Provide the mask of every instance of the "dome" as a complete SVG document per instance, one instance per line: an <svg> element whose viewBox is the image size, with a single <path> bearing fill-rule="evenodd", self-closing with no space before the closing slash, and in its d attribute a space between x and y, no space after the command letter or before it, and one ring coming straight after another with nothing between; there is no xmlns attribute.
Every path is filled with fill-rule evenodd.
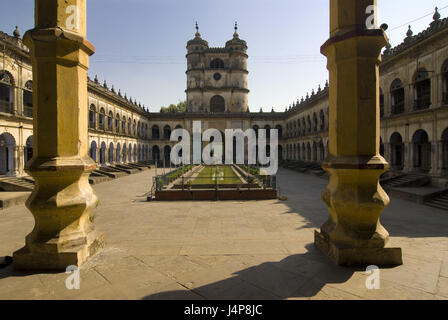
<svg viewBox="0 0 448 320"><path fill-rule="evenodd" d="M196 30L195 38L187 42L187 46L198 45L200 45L208 47L208 42L204 40L201 38L201 34L199 32L199 28L197 22L196 23Z"/></svg>
<svg viewBox="0 0 448 320"><path fill-rule="evenodd" d="M243 50L247 49L247 42L239 38L239 36L238 31L237 33L238 27L237 22L235 22L235 31L233 37L233 39L226 42L226 47L235 46L244 46L244 48L239 50Z"/></svg>

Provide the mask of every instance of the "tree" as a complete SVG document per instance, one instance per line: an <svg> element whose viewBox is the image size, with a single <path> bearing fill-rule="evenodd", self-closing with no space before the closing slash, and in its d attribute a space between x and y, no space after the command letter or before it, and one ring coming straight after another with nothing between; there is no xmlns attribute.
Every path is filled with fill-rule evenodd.
<svg viewBox="0 0 448 320"><path fill-rule="evenodd" d="M163 113L182 113L186 112L186 101L180 101L177 105L171 104L167 107L161 107L160 112Z"/></svg>

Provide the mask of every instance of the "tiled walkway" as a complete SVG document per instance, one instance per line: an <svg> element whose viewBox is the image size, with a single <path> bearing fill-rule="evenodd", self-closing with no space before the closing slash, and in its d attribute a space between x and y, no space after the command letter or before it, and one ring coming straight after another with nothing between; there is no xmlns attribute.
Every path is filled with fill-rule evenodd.
<svg viewBox="0 0 448 320"><path fill-rule="evenodd" d="M101 201L97 213L96 226L106 233L107 248L81 268L81 290L68 290L65 285L67 274L15 274L11 266L0 270L0 299L398 299L448 299L448 212L393 198L392 203L383 213L382 222L391 234L391 245L403 247L404 266L380 270L380 290L368 290L365 284L367 277L366 271L337 267L313 246L313 233L327 218L327 209L319 197L327 181L281 169L278 177L282 194L289 196L287 201L209 202L145 202L145 193L150 189L153 170L93 186ZM25 237L33 227L33 216L22 205L0 212L0 256L11 255L13 251L23 246Z"/></svg>

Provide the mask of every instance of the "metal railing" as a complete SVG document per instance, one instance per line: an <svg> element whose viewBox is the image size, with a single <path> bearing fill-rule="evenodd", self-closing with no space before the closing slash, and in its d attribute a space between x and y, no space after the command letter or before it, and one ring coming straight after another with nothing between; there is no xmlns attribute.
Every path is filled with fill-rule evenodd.
<svg viewBox="0 0 448 320"><path fill-rule="evenodd" d="M13 103L12 103L8 101L1 101L0 99L0 112L12 114L14 113Z"/></svg>

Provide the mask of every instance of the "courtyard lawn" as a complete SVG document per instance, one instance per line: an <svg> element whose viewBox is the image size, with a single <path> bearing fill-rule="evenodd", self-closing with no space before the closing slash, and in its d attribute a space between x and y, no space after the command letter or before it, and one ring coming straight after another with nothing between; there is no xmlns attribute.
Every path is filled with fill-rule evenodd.
<svg viewBox="0 0 448 320"><path fill-rule="evenodd" d="M210 184L215 185L215 177L218 176L218 184L242 184L242 182L234 172L230 166L218 166L218 173L216 174L216 166L206 166L192 182L192 184L198 185L199 184Z"/></svg>

